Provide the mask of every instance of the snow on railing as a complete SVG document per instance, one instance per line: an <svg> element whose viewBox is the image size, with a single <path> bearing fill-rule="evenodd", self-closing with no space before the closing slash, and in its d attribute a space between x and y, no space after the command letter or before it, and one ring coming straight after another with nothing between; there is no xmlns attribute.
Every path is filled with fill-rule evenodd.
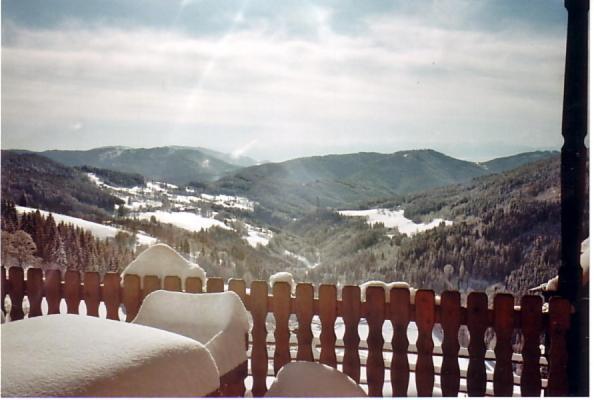
<svg viewBox="0 0 594 400"><path fill-rule="evenodd" d="M239 295L252 317L249 352L250 358L251 391L254 396L265 395L269 379L285 364L294 360L317 361L340 369L367 388L370 395L406 396L413 379L418 396L432 396L436 387L442 396L456 396L460 393L476 396L488 395L561 396L567 393L566 354L566 339L570 318L570 305L565 299L552 298L548 312L542 312L542 298L531 295L522 297L521 307L514 307L514 298L508 294L497 294L490 310L485 293L476 292L468 295L465 307L461 304L459 292L451 291L442 292L440 302L436 305L433 290L418 290L412 303L408 289L400 287L391 289L388 300L382 287L368 287L362 302L360 287L344 286L340 294L335 285L321 284L316 292L314 285L307 283L297 283L294 297L289 283L277 281L271 291L266 281L254 281L249 289L243 280L231 279L226 286L223 278L207 278L206 292L234 291ZM26 295L29 305L28 317L43 315L42 300L46 300L48 314L60 313L60 304L64 299L67 313L79 313L79 306L84 302L87 315L98 316L100 304L106 308L106 318L119 320L121 306L126 307L125 320L129 322L134 318L145 296L156 289L182 291L182 283L179 277L169 276L160 281L159 277L127 275L122 282L119 274L107 273L102 278L95 272L66 271L63 278L60 271L29 268L25 274L22 268L10 268L7 275L3 266L1 300L3 311L6 295L11 299L10 320L24 319L23 301ZM188 277L185 283L185 291L195 293L202 292L203 286L200 278ZM484 332L492 327L497 338L494 350L486 349ZM461 326L466 326L470 334L469 348L460 347L458 335ZM517 330L522 333L522 353L514 353L512 346L512 334ZM436 324L440 324L443 331L441 343L434 343L433 330ZM413 322L416 326L416 343L409 343L408 328ZM386 320L391 326L391 341L387 343L383 329ZM318 319L321 328L318 336L313 334L311 323ZM337 320L342 320L344 334L337 339ZM367 337L361 337L361 319L366 319ZM544 353L541 344L541 334L546 336Z"/></svg>

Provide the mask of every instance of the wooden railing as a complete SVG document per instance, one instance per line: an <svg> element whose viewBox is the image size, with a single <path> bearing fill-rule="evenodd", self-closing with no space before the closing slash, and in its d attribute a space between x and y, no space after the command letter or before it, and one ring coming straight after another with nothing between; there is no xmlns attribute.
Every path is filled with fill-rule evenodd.
<svg viewBox="0 0 594 400"><path fill-rule="evenodd" d="M413 372L418 396L432 396L438 378L442 396L456 396L462 391L472 396L520 394L524 396L561 396L567 394L566 351L566 335L569 325L571 308L566 299L552 298L548 312L542 312L542 299L537 296L524 296L519 307L514 307L514 298L508 294L497 294L491 309L484 293L475 292L468 295L465 307L461 302L460 293L453 291L442 292L439 305L432 290L418 290L412 303L408 289L395 288L390 291L390 301L386 302L384 288L368 287L364 302L358 286L345 286L339 294L335 285L320 284L316 295L314 285L307 283L298 283L294 297L289 284L282 282L276 283L271 293L266 281L253 281L248 291L244 280L230 279L226 288L222 278L208 278L206 284L206 292L234 291L240 296L252 317L250 356L253 396L263 396L267 390L267 377L273 376L283 365L294 360L317 361L340 369L367 388L370 396L381 396L385 393L405 397ZM127 322L134 318L145 296L156 289L182 291L180 277L168 276L161 281L155 276L147 276L142 280L137 276L126 276L123 281L118 274L108 273L101 279L99 273L68 271L63 275L57 270L28 269L25 276L23 269L14 267L7 272L2 267L2 307L7 294L11 299L10 320L24 319L23 300L26 295L29 303L28 317L42 316L42 298L47 301L47 314L60 313L60 302L64 299L67 313L78 313L81 300L85 304L88 315L98 316L101 303L105 306L107 319L119 319L120 304L125 306ZM186 292L199 293L204 289L199 278L187 278L185 284ZM497 340L494 350L486 349L484 337L489 326L494 329ZM461 348L458 338L459 328L464 325L469 329L470 339L468 348ZM523 335L521 353L513 353L512 336L516 329ZM413 321L419 330L416 343L408 343L407 328ZM442 324L443 338L441 345L434 344L432 333L435 324ZM381 327L388 320L393 328L391 343L385 343ZM343 318L345 333L343 338L337 338L335 328L337 318ZM366 338L359 337L359 326L361 318L367 321L369 333ZM312 320L317 316L320 320L321 332L317 339L312 332ZM268 332L267 322L273 315L275 332ZM485 361L494 361L494 373L486 371ZM296 318L297 324L292 336L290 318ZM514 374L514 364L522 366L520 376ZM546 352L541 351L542 335L546 337ZM467 368L460 368L460 359L467 359ZM441 365L434 365L434 359L441 360ZM416 355L416 363L410 362Z"/></svg>

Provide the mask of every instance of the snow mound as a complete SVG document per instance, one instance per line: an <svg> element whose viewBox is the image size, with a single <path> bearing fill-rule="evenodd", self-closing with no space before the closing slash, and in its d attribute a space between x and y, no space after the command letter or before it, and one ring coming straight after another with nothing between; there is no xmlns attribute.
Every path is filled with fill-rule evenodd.
<svg viewBox="0 0 594 400"><path fill-rule="evenodd" d="M417 289L413 288L406 282L395 282L387 283L380 281L369 281L364 283L359 286L361 290L361 301L366 301L366 289L369 287L382 287L385 292L385 299L386 303L390 303L390 292L392 288L404 288L409 289L410 295L410 300L411 304L415 304L415 298Z"/></svg>
<svg viewBox="0 0 594 400"><path fill-rule="evenodd" d="M296 284L291 273L287 272L278 272L270 276L269 281L270 287L273 288L275 283L280 282L285 282L289 283L292 292L295 292Z"/></svg>
<svg viewBox="0 0 594 400"><path fill-rule="evenodd" d="M219 377L216 365L209 351L201 344L188 338L162 330L111 320L75 315L51 315L42 317L26 319L5 324L1 331L2 345L1 397L197 397L211 393L219 387Z"/></svg>
<svg viewBox="0 0 594 400"><path fill-rule="evenodd" d="M162 281L165 276L178 276L182 281L182 289L185 289L185 280L189 277L196 277L201 279L203 287L206 281L206 272L198 265L188 261L172 248L166 244L160 243L150 247L137 256L124 270L121 275L123 280L125 275L138 275L141 279L141 285L144 277L149 275L158 276Z"/></svg>
<svg viewBox="0 0 594 400"><path fill-rule="evenodd" d="M441 219L442 218L435 219L429 223L420 223L418 224L404 216L404 210L371 209L369 210L347 210L339 211L340 215L355 217L362 217L366 219L368 224L373 225L377 223L382 223L387 228L397 228L399 232L405 234L410 237L417 233L432 229L438 226L443 222L446 225L452 225L453 222Z"/></svg>
<svg viewBox="0 0 594 400"><path fill-rule="evenodd" d="M347 375L329 366L315 362L301 361L297 361L285 365L279 371L265 397L367 397L365 391L351 378Z"/></svg>
<svg viewBox="0 0 594 400"><path fill-rule="evenodd" d="M203 343L212 355L218 367L221 376L227 373L247 360L247 356L245 339L249 329L248 314L239 296L232 292L194 294L159 290L147 295L133 323L150 326L183 335Z"/></svg>

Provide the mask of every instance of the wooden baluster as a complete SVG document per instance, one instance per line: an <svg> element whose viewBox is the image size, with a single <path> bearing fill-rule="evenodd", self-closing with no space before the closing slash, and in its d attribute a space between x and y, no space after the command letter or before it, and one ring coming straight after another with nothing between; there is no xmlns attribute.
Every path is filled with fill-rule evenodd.
<svg viewBox="0 0 594 400"><path fill-rule="evenodd" d="M360 288L357 286L344 286L342 290L342 311L345 328L344 340L344 345L343 372L353 378L358 384L360 381L361 363L359 353L360 335L359 337L358 328L361 316Z"/></svg>
<svg viewBox="0 0 594 400"><path fill-rule="evenodd" d="M122 295L122 301L125 307L126 311L126 322L131 322L136 316L140 307L141 299L140 276L127 274L124 277L124 283Z"/></svg>
<svg viewBox="0 0 594 400"><path fill-rule="evenodd" d="M415 319L418 330L418 336L416 345L418 354L415 371L417 394L422 397L429 397L433 395L434 377L433 350L434 344L432 336L432 332L435 321L435 296L433 290L418 290L415 297Z"/></svg>
<svg viewBox="0 0 594 400"><path fill-rule="evenodd" d="M142 292L142 299L146 298L147 295L154 291L162 289L161 288L161 281L159 277L151 275L147 275L143 277Z"/></svg>
<svg viewBox="0 0 594 400"><path fill-rule="evenodd" d="M185 291L188 293L202 293L203 291L203 284L201 279L197 277L188 277L187 279L186 277L185 287Z"/></svg>
<svg viewBox="0 0 594 400"><path fill-rule="evenodd" d="M288 326L290 313L291 287L288 282L275 282L273 289L273 313L275 320L275 326L274 335L275 339L274 362L274 371L276 375L283 366L291 361L289 344L290 334Z"/></svg>
<svg viewBox="0 0 594 400"><path fill-rule="evenodd" d="M253 320L252 339L253 339L251 364L253 381L252 394L256 397L261 397L267 392L266 380L268 368L267 343L266 342L267 333L266 322L268 294L268 284L264 281L253 281L251 286L250 295L250 308Z"/></svg>
<svg viewBox="0 0 594 400"><path fill-rule="evenodd" d="M210 293L223 292L224 290L224 282L223 278L215 277L211 278L207 278L207 292Z"/></svg>
<svg viewBox="0 0 594 400"><path fill-rule="evenodd" d="M366 290L366 306L367 312L366 317L369 329L369 334L367 339L368 349L368 355L366 367L367 379L369 390L369 396L376 397L381 397L383 392L384 378L384 372L385 370L383 356L383 350L384 340L382 332L382 328L384 320L385 296L385 289L382 287L368 287Z"/></svg>
<svg viewBox="0 0 594 400"><path fill-rule="evenodd" d="M120 286L120 278L119 274L115 273L106 273L104 277L102 292L102 298L107 310L107 318L114 320L119 320L119 307L121 303Z"/></svg>
<svg viewBox="0 0 594 400"><path fill-rule="evenodd" d="M246 284L244 280L240 279L230 279L228 282L228 290L233 292L237 294L245 305L246 309L248 308L246 297Z"/></svg>
<svg viewBox="0 0 594 400"><path fill-rule="evenodd" d="M92 316L99 317L99 308L101 297L100 277L98 272L85 272L84 277L83 296L86 306L87 311L87 315Z"/></svg>
<svg viewBox="0 0 594 400"><path fill-rule="evenodd" d="M43 297L43 271L39 268L29 268L27 271L27 280L26 284L27 290L27 294L30 306L28 317L34 317L42 315L41 305Z"/></svg>
<svg viewBox="0 0 594 400"><path fill-rule="evenodd" d="M182 291L181 279L177 276L166 276L164 279L163 288L164 290L180 292Z"/></svg>
<svg viewBox="0 0 594 400"><path fill-rule="evenodd" d="M521 394L523 397L532 396L540 396L541 392L540 353L540 335L542 328L542 300L540 296L524 296L521 301L521 327L524 340L522 350L523 365L520 383L521 389Z"/></svg>
<svg viewBox="0 0 594 400"><path fill-rule="evenodd" d="M442 345L443 355L443 359L441 371L441 387L443 396L448 397L457 397L460 386L460 370L458 360L458 355L460 347L458 336L461 320L460 292L455 291L444 291L441 296L441 323L444 334Z"/></svg>
<svg viewBox="0 0 594 400"><path fill-rule="evenodd" d="M408 347L409 343L407 335L407 330L410 319L410 294L409 289L403 288L392 288L390 294L390 317L393 329L392 346L393 352L391 364L391 380L393 397L403 397L407 396L410 375L409 371L408 354Z"/></svg>
<svg viewBox="0 0 594 400"><path fill-rule="evenodd" d="M568 395L568 384L567 363L568 359L567 346L567 332L570 327L570 315L571 311L569 302L559 297L553 297L549 303L549 318L548 331L550 339L550 348L548 356L549 372L548 381L548 385L545 392L546 396L555 396L559 397Z"/></svg>
<svg viewBox="0 0 594 400"><path fill-rule="evenodd" d="M470 334L469 353L469 364L467 374L467 387L469 396L485 396L486 390L486 379L487 379L484 361L486 349L484 336L488 325L488 305L486 293L473 292L468 295L467 302L467 323Z"/></svg>
<svg viewBox="0 0 594 400"><path fill-rule="evenodd" d="M335 348L336 343L335 324L337 316L337 290L335 285L323 284L319 288L319 315L321 322L321 330L320 337L321 349L319 362L330 366L336 368L337 364L337 360Z"/></svg>
<svg viewBox="0 0 594 400"><path fill-rule="evenodd" d="M60 304L62 295L61 292L61 274L60 270L54 270L45 270L45 281L44 290L46 299L48 306L48 314L60 314Z"/></svg>
<svg viewBox="0 0 594 400"><path fill-rule="evenodd" d="M9 276L10 285L9 296L12 304L10 312L10 317L11 321L23 319L24 315L23 306L23 300L25 293L24 270L19 267L11 267L8 272Z"/></svg>
<svg viewBox="0 0 594 400"><path fill-rule="evenodd" d="M0 295L1 309L6 315L5 300L5 299L8 295L8 286L7 273L6 269L3 265L1 268L0 285L1 283L0 291Z"/></svg>
<svg viewBox="0 0 594 400"><path fill-rule="evenodd" d="M69 270L65 272L64 289L64 296L67 307L67 314L79 314L79 306L81 298L81 281L80 272L75 270Z"/></svg>
<svg viewBox="0 0 594 400"><path fill-rule="evenodd" d="M496 359L493 382L494 392L495 396L502 396L511 397L513 394L513 387L514 383L513 379L512 358L513 351L511 343L514 325L514 299L512 295L500 293L495 296L494 305L494 325L496 336L496 340L495 353Z"/></svg>
<svg viewBox="0 0 594 400"><path fill-rule="evenodd" d="M298 328L297 337L298 341L297 360L302 361L314 361L312 346L313 334L311 327L314 311L314 290L313 285L306 283L298 283L296 290L296 312L298 323Z"/></svg>
<svg viewBox="0 0 594 400"><path fill-rule="evenodd" d="M229 396L238 397L244 397L246 389L245 384L245 379L248 375L248 361L247 361L235 369L235 374L234 381L228 384L226 390ZM249 310L247 302L246 289L245 281L238 279L230 279L228 282L228 290L237 294L242 301L245 307ZM248 335L246 332L245 341L245 348L247 353L249 344L248 343Z"/></svg>

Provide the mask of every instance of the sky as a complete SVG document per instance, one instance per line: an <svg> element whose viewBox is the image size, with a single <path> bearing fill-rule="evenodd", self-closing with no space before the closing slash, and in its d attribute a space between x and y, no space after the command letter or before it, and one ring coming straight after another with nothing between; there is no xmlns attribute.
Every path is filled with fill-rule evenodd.
<svg viewBox="0 0 594 400"><path fill-rule="evenodd" d="M58 149L87 149L104 146L153 147L171 145L198 146L267 161L279 161L302 156L373 151L385 153L411 149L432 148L458 158L480 161L525 151L560 148L566 14L562 0L419 0L415 1L201 0L2 0L2 32L1 147L35 150Z"/></svg>

